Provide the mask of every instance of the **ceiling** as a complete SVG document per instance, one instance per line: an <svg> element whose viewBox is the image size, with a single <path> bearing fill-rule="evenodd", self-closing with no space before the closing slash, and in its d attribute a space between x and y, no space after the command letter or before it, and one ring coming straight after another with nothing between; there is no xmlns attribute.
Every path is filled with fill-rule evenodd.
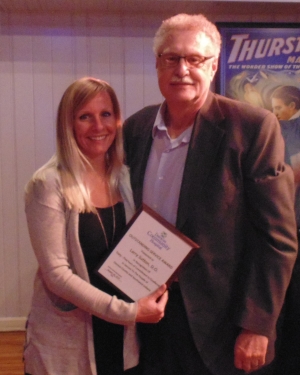
<svg viewBox="0 0 300 375"><path fill-rule="evenodd" d="M33 13L37 12L41 13L58 12L87 13L110 13L147 14L156 13L163 14L171 11L173 14L181 12L191 13L207 12L221 14L225 11L226 14L229 10L233 13L238 12L242 10L251 13L255 2L255 11L258 12L262 9L269 8L272 1L272 10L287 12L299 11L299 6L300 0L291 0L287 1L277 0L268 0L264 1L252 0L217 0L213 1L209 0L191 0L187 1L183 0L0 0L0 12L26 12ZM232 4L228 7L230 1Z"/></svg>

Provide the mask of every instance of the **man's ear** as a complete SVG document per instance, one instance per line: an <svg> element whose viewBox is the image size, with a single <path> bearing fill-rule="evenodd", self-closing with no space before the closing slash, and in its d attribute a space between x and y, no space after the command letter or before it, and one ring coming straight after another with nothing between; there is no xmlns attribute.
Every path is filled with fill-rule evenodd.
<svg viewBox="0 0 300 375"><path fill-rule="evenodd" d="M213 63L212 61L211 77L211 81L212 81L217 71L218 67L218 58L214 58Z"/></svg>
<svg viewBox="0 0 300 375"><path fill-rule="evenodd" d="M156 57L155 66L156 70L158 67L158 58Z"/></svg>

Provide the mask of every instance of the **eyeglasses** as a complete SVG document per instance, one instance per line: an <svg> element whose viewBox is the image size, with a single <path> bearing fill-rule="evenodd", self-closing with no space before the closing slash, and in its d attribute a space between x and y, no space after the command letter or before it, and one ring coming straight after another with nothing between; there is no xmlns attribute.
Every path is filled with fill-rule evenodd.
<svg viewBox="0 0 300 375"><path fill-rule="evenodd" d="M176 67L179 63L180 59L184 59L186 64L188 68L198 68L203 66L206 61L214 57L214 56L205 57L205 56L196 55L182 56L171 53L168 53L164 54L159 54L158 57L160 60L163 66L167 68Z"/></svg>

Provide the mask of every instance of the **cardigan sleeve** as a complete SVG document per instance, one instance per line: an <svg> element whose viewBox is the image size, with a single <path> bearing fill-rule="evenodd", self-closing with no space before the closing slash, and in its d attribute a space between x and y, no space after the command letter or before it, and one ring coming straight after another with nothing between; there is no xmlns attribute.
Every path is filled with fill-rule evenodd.
<svg viewBox="0 0 300 375"><path fill-rule="evenodd" d="M137 303L128 303L119 299L115 296L111 296L96 288L89 283L88 276L86 280L80 276L74 266L74 260L71 255L77 249L72 249L68 248L67 234L67 226L68 210L65 206L59 183L58 178L46 177L45 181L39 180L29 184L25 199L25 208L28 227L31 243L39 265L39 272L47 288L52 295L64 300L100 318L113 323L127 325L134 324L137 311ZM78 252L82 251L78 244ZM73 245L76 246L75 240ZM77 256L82 256L82 253Z"/></svg>

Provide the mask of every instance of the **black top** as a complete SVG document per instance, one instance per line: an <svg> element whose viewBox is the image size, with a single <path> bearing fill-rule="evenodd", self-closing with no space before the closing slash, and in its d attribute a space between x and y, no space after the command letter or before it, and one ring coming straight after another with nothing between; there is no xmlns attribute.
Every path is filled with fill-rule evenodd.
<svg viewBox="0 0 300 375"><path fill-rule="evenodd" d="M93 213L81 213L79 216L79 238L83 253L86 263L91 284L111 295L116 295L121 298L112 286L106 283L95 271L111 252L115 243L120 239L126 224L124 204L120 202L114 205L115 217L115 234L113 239L113 211L112 207L97 209L105 229L109 247L107 250L105 238L101 225L97 216ZM95 354L98 374L113 375L123 374L123 326L115 324L113 324L93 316L93 327Z"/></svg>

